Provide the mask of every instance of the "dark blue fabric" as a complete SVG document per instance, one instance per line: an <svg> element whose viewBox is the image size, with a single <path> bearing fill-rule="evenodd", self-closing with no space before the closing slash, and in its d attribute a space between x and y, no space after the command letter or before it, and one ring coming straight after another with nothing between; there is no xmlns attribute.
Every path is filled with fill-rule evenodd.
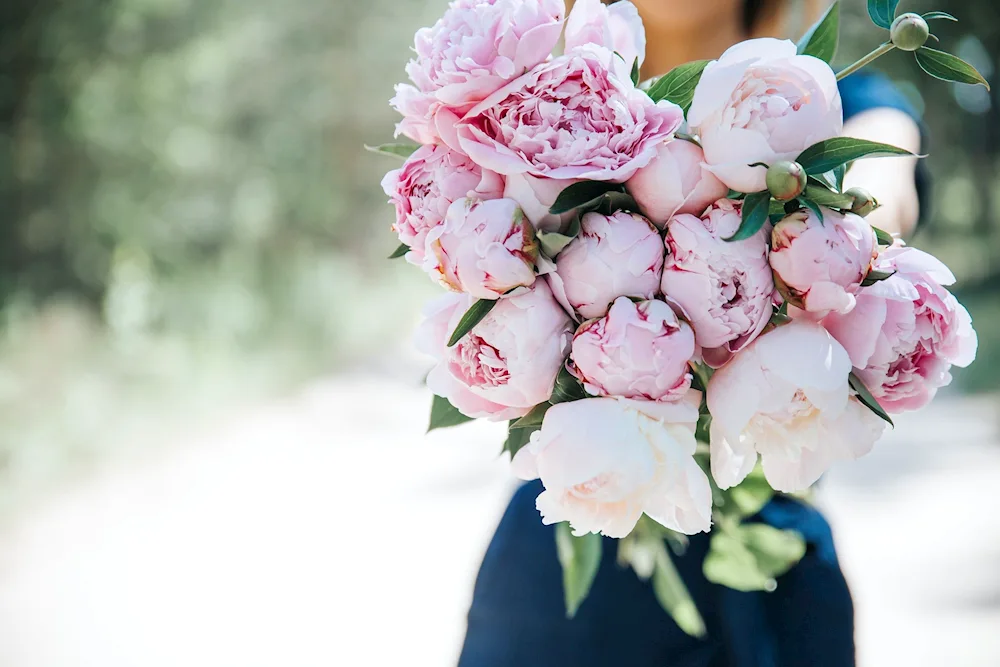
<svg viewBox="0 0 1000 667"><path fill-rule="evenodd" d="M534 503L543 486L537 481L523 485L512 499L484 559L476 584L459 667L547 667L556 665L654 667L846 667L854 664L853 611L850 594L837 562L828 524L814 508L786 497L777 498L753 519L804 533L809 546L804 560L779 580L776 592L745 593L707 582L700 569L710 542L707 534L692 536L687 551L674 561L706 623L707 636L703 641L687 636L660 607L649 585L616 563L617 541L605 538L603 560L590 594L572 621L565 618L561 573L555 550L554 529L541 523Z"/></svg>
<svg viewBox="0 0 1000 667"><path fill-rule="evenodd" d="M604 539L604 557L590 594L572 621L565 618L561 573L555 550L554 527L542 525L534 501L543 488L537 480L521 487L514 496L487 551L476 582L460 667L619 667L850 667L854 665L853 608L850 593L838 564L829 526L818 510L786 497L775 498L754 520L803 533L809 546L803 561L779 579L775 592L744 593L707 582L700 569L710 541L707 534L693 536L685 554L674 561L705 621L708 635L703 641L687 636L659 606L650 586L616 563L616 540ZM840 83L846 118L876 107L893 107L917 117L904 98L883 76L857 73Z"/></svg>

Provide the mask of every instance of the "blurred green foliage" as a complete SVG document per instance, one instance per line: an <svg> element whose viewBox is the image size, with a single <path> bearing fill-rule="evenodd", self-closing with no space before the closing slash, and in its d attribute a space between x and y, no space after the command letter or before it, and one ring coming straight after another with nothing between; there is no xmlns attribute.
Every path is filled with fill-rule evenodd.
<svg viewBox="0 0 1000 667"><path fill-rule="evenodd" d="M13 75L5 87L3 140L14 159L4 165L2 287L5 298L37 301L61 292L81 297L101 309L112 332L176 331L252 343L288 334L338 346L344 312L365 288L393 279L383 257L394 245L387 231L390 216L377 182L391 163L360 151L363 140L388 137L394 120L386 102L406 56L413 24L399 21L397 3L387 0L327 3L301 0L280 3L239 0L31 0L9 8L22 15L4 23L4 45Z"/></svg>
<svg viewBox="0 0 1000 667"><path fill-rule="evenodd" d="M940 20L930 22L932 31L940 40L940 47L974 64L994 84L992 93L982 87L936 81L922 72L909 54L894 52L878 61L877 66L895 79L923 116L928 129L927 164L933 180L932 207L912 243L935 254L955 271L962 292L995 291L1000 281L1000 108L995 75L998 64L996 54L1000 53L1000 5L992 0L903 0L898 11L945 10L955 15L960 22ZM837 62L842 64L857 58L885 37L885 32L873 26L865 13L865 3L858 0L843 0L842 40Z"/></svg>
<svg viewBox="0 0 1000 667"><path fill-rule="evenodd" d="M0 8L0 288L4 300L0 346L0 416L8 427L0 437L0 460L9 470L92 450L114 423L130 422L122 438L140 441L166 411L191 415L226 398L263 395L356 360L379 364L408 335L420 303L434 289L417 270L383 258L397 245L388 228L392 213L378 184L393 160L364 152L361 145L390 141L395 116L386 103L409 55L413 31L438 17L446 0L72 0L6 0ZM984 358L996 358L1000 319L990 292L1000 276L1000 188L997 155L1000 121L994 92L929 80L902 54L892 54L879 63L901 82L933 130L929 165L935 177L934 208L915 243L943 257L973 292L974 315L984 339ZM993 0L970 0L957 6L913 0L904 9L945 9L963 20L933 24L942 42L991 76L1000 47L1000 9ZM863 0L845 0L840 61L861 55L884 36L865 19ZM998 387L984 363L979 388Z"/></svg>

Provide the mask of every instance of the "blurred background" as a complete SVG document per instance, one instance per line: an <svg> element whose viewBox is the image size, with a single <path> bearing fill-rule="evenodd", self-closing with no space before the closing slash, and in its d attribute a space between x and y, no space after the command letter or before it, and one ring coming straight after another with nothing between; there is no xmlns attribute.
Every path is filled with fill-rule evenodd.
<svg viewBox="0 0 1000 667"><path fill-rule="evenodd" d="M397 245L379 180L396 162L362 149L391 139L395 118L387 102L408 58L413 31L440 16L445 0L4 0L0 15L0 657L4 667L174 665L450 664L457 653L475 569L513 484L498 453L502 433L483 423L423 438L429 396L419 383L426 366L408 345L423 300L437 291L417 269L385 258ZM858 602L861 664L1000 665L1000 525L998 413L1000 326L1000 91L945 83L926 78L902 53L878 61L926 116L934 204L913 243L940 256L959 276L959 297L970 309L980 337L979 358L928 411L904 420L871 458L834 472L824 492ZM992 0L911 0L907 11L947 10L962 20L933 25L943 43L990 78L1000 65L1000 7ZM882 38L864 14L863 0L844 0L840 63L854 61Z"/></svg>

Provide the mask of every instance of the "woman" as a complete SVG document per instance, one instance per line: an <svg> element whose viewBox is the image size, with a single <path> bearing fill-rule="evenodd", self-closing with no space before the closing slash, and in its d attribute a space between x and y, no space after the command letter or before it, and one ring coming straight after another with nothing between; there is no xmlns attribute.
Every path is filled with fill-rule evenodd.
<svg viewBox="0 0 1000 667"><path fill-rule="evenodd" d="M565 619L561 573L555 550L554 527L541 524L534 502L542 487L537 480L518 489L486 554L477 580L460 667L527 667L555 665L653 667L777 666L842 667L854 665L853 610L850 594L837 562L828 524L815 509L784 497L773 500L754 520L802 532L810 546L804 559L780 579L774 593L743 593L707 582L700 569L710 541L707 534L694 535L685 554L674 561L707 625L706 639L688 637L658 605L650 585L616 564L616 541L605 539L603 561L590 593L573 620ZM803 3L760 0L635 0L648 34L644 77L665 72L681 62L719 56L729 45L749 37L780 33ZM920 154L920 129L904 99L883 77L862 74L846 78L840 85L846 119L845 134L892 143ZM912 231L919 213L917 160L909 159L880 164L860 160L849 173L847 185L863 185L884 205L869 218L877 227L904 234ZM800 33L804 26L787 26Z"/></svg>

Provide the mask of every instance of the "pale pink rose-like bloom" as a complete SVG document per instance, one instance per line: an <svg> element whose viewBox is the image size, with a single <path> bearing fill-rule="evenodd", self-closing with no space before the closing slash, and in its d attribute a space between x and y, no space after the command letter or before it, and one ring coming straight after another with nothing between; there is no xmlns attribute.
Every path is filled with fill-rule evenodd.
<svg viewBox="0 0 1000 667"><path fill-rule="evenodd" d="M681 399L690 389L692 378L688 364L695 352L695 335L687 323L679 320L669 305L657 299L635 303L627 297L618 297L605 317L586 322L575 332L571 348L572 372L583 384L588 393L595 396L610 396L652 401L672 401Z"/></svg>
<svg viewBox="0 0 1000 667"><path fill-rule="evenodd" d="M827 63L811 56L797 55L795 43L785 40L763 38L744 41L728 49L718 60L707 65L697 86L688 116L689 125L700 138L709 167L729 188L748 193L765 190L766 168L748 166L755 163L771 164L783 160L792 160L814 143L840 135L843 127L843 111L835 75Z"/></svg>
<svg viewBox="0 0 1000 667"><path fill-rule="evenodd" d="M726 199L719 199L700 218L685 214L677 215L668 222L665 243L667 251L661 284L666 300L680 308L690 322L706 362L713 367L720 366L759 335L771 319L774 289L771 267L768 263L768 224L752 237L741 241L728 242L723 240L735 234L741 223L741 203Z"/></svg>
<svg viewBox="0 0 1000 667"><path fill-rule="evenodd" d="M762 335L713 375L707 389L707 404L713 418L710 433L712 475L722 489L734 486L744 479L754 467L759 452L766 480L776 491L795 492L809 488L834 462L855 459L868 453L884 430L884 422L852 396L849 388L850 358L842 346L819 323L797 320Z"/></svg>
<svg viewBox="0 0 1000 667"><path fill-rule="evenodd" d="M397 127L397 135L404 134L421 143L435 143L440 138L455 149L453 124L473 106L507 83L548 58L562 31L565 8L563 0L462 0L451 4L443 16L431 28L423 28L416 33L414 47L417 56L407 64L406 71L413 84L398 84L391 105L404 117Z"/></svg>
<svg viewBox="0 0 1000 667"><path fill-rule="evenodd" d="M560 252L556 259L556 271L548 277L561 303L584 319L602 317L607 313L611 303L621 296L651 300L658 291L663 264L664 248L656 228L645 218L637 214L620 211L608 216L593 212L582 216L580 234Z"/></svg>
<svg viewBox="0 0 1000 667"><path fill-rule="evenodd" d="M646 40L644 27L637 8L630 2L622 1L607 5L599 0L577 0L574 5L566 21L564 48L566 52L588 44L601 46L619 54L627 67L631 68L636 59L642 64L645 57Z"/></svg>
<svg viewBox="0 0 1000 667"><path fill-rule="evenodd" d="M777 287L790 304L808 312L822 316L831 311L845 313L853 308L861 283L867 275L878 252L877 239L870 225L862 218L851 213L842 214L822 207L823 220L810 211L800 210L786 217L774 225L769 261L774 270Z"/></svg>
<svg viewBox="0 0 1000 667"><path fill-rule="evenodd" d="M674 133L683 121L681 108L668 102L653 103L646 94L633 86L626 71L622 76L618 71L622 59L603 47L585 46L537 66L495 93L471 110L456 127L461 148L479 165L505 175L523 174L552 179L585 179L624 182L654 157L659 144Z"/></svg>
<svg viewBox="0 0 1000 667"><path fill-rule="evenodd" d="M701 392L691 390L682 402L668 403L609 398L593 398L554 405L545 415L541 430L533 434L529 443L514 456L512 468L521 479L541 479L545 488L535 502L545 525L568 521L577 537L592 532L615 538L627 537L643 513L669 529L686 534L710 531L712 499L708 478L693 458L697 445L694 434Z"/></svg>
<svg viewBox="0 0 1000 667"><path fill-rule="evenodd" d="M675 139L660 144L655 158L646 166L638 170L625 185L641 209L658 227L662 227L673 215L682 214L701 215L709 205L728 194L728 188L704 165L704 153L700 146L690 141Z"/></svg>
<svg viewBox="0 0 1000 667"><path fill-rule="evenodd" d="M446 287L483 299L497 299L516 287L533 285L535 278L534 264L538 256L538 245L533 228L515 201L508 199L483 200L464 198L455 201L449 208L444 223L430 230L426 238L424 269Z"/></svg>
<svg viewBox="0 0 1000 667"><path fill-rule="evenodd" d="M435 395L446 397L459 411L470 417L501 421L518 418L528 413L532 407L549 399L557 376L565 361L572 331L572 322L555 301L544 281L538 281L530 290L499 300L489 314L455 345L449 348L447 342L459 321L476 299L468 295L450 293L430 303L424 313L426 318L417 331L415 343L418 349L436 359L437 363L428 376L427 385Z"/></svg>
<svg viewBox="0 0 1000 667"><path fill-rule="evenodd" d="M453 202L464 197L475 197L481 199L493 199L501 197L504 189L504 179L497 174L481 168L464 155L443 146L423 146L413 153L400 168L387 173L382 182L383 189L395 208L396 218L393 228L402 243L411 248L406 257L407 261L419 265L424 262L424 246L428 232L443 222L448 209Z"/></svg>
<svg viewBox="0 0 1000 667"><path fill-rule="evenodd" d="M978 341L968 311L942 286L954 283L954 276L939 260L924 252L909 247L893 247L884 251L876 264L879 271L897 271L892 277L865 288L858 294L856 307L846 315L832 314L822 321L832 335L845 347L860 378L885 410L894 413L919 409L931 401L939 388L950 384L950 366L966 367L975 359Z"/></svg>

